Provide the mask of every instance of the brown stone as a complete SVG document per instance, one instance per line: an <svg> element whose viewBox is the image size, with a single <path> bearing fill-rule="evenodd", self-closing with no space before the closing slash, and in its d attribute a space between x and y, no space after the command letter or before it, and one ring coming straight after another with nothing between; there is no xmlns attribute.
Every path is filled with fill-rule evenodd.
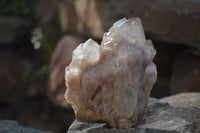
<svg viewBox="0 0 200 133"><path fill-rule="evenodd" d="M197 0L178 0L180 1L168 0L163 1L157 0L120 0L79 0L69 1L60 3L60 18L62 26L65 31L71 31L90 36L93 36L97 38L101 38L103 36L103 32L108 30L108 29L114 22L120 18L125 17L139 17L143 22L145 31L149 37L154 40L158 40L175 43L187 44L193 47L200 48L199 37L200 39L200 2Z"/></svg>
<svg viewBox="0 0 200 133"><path fill-rule="evenodd" d="M54 104L59 106L66 107L72 107L65 101L64 97L64 93L66 89L63 70L64 71L66 66L71 62L71 58L72 52L78 45L81 42L85 40L79 37L67 35L68 36L64 36L58 43L52 55L52 57L50 63L50 69L49 86L47 92L48 96Z"/></svg>
<svg viewBox="0 0 200 133"><path fill-rule="evenodd" d="M199 0L180 0L175 2L174 0L167 0L163 1L157 0L137 0L131 1L133 0L111 0L105 4L104 5L104 6L108 6L110 12L114 13L116 17L124 16L129 17L136 17L134 16L140 17L143 23L145 31L149 37L153 39L154 40L159 40L169 42L177 43L188 44L193 47L193 46L199 48L200 50L200 45L199 41L200 35L200 4ZM108 29L110 27L105 22L104 27L105 25ZM107 13L102 11L104 14L103 14L99 16L103 16ZM99 10L103 9L104 8L99 8ZM99 11L100 13L101 14L101 11ZM102 1L97 1L100 2Z"/></svg>

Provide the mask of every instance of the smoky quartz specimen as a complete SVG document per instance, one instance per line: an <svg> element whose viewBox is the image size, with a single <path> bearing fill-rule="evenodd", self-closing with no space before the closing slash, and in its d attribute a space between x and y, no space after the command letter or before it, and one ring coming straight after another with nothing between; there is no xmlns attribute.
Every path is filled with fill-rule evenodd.
<svg viewBox="0 0 200 133"><path fill-rule="evenodd" d="M91 39L87 40L85 43L81 44L73 51L72 60L69 66L66 67L65 73L65 77L67 89L65 95L67 101L72 104L76 117L85 121L106 121L111 127L122 128L126 129L131 127L141 120L146 111L150 92L157 78L157 72L156 65L152 62L156 53L151 40L146 40L140 18L125 19L125 18L116 22L103 37L103 40L100 47L96 42Z"/></svg>

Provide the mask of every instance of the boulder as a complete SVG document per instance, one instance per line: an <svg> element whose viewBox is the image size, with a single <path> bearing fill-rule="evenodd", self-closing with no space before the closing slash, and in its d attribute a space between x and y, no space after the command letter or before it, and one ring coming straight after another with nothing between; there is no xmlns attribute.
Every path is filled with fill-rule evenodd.
<svg viewBox="0 0 200 133"><path fill-rule="evenodd" d="M110 12L112 12L118 17L122 16L131 17L136 16L142 19L145 31L150 38L154 40L167 41L165 42L176 43L180 43L187 44L193 47L194 46L200 48L200 44L199 40L200 36L200 24L199 26L200 20L200 4L199 0L181 0L177 1L169 0L162 1L158 0L147 0L149 1L143 0L111 0L106 4L108 7ZM106 12L104 8L104 12L103 9L101 12L107 13ZM96 4L99 5L99 3ZM103 20L102 17L101 20ZM103 8L98 8L101 9Z"/></svg>
<svg viewBox="0 0 200 133"><path fill-rule="evenodd" d="M72 55L72 51L82 42L85 40L79 37L67 35L68 36L64 36L58 43L52 55L52 57L50 61L50 71L49 82L49 86L47 90L47 94L48 96L54 104L59 106L66 107L71 107L70 104L67 103L64 97L64 94L66 89L64 77L65 73L64 74L65 68L71 61Z"/></svg>
<svg viewBox="0 0 200 133"><path fill-rule="evenodd" d="M200 93L196 92L196 93L189 92L191 93L187 92L189 93L183 93L167 97L161 98L160 101L162 102L166 102L170 104L171 106L178 107L184 107L193 106L199 108L200 108Z"/></svg>
<svg viewBox="0 0 200 133"><path fill-rule="evenodd" d="M61 27L63 31L66 31L77 32L80 34L81 34L93 37L102 38L104 31L103 24L99 15L99 13L97 7L98 6L95 0L76 0L72 1L69 0L65 1L59 2L58 10L59 12ZM106 1L105 4L107 3Z"/></svg>
<svg viewBox="0 0 200 133"><path fill-rule="evenodd" d="M108 29L114 22L120 18L125 17L129 18L134 17L138 17L142 20L144 27L145 31L149 37L153 40L158 40L173 43L186 44L200 49L200 44L199 40L200 36L200 4L199 0L178 0L180 1L168 0L163 1L157 0L120 0L100 0L102 1L94 0L77 0L71 1L67 0L59 3L59 12L60 16L61 26L64 31L70 31L98 38L102 38L104 31L108 31Z"/></svg>
<svg viewBox="0 0 200 133"><path fill-rule="evenodd" d="M158 100L150 98L146 114L139 124L131 128L127 129L121 129L111 128L105 123L92 123L84 122L77 120L74 121L70 127L68 131L68 133L77 133L75 132L84 133L101 133L99 132L108 133L159 133L196 133L200 132L200 109L195 107L182 107L178 108L171 106L170 105L166 103L160 102Z"/></svg>
<svg viewBox="0 0 200 133"><path fill-rule="evenodd" d="M21 125L16 121L10 120L0 120L0 133L53 133L51 132L43 131L30 128L26 127L25 127Z"/></svg>

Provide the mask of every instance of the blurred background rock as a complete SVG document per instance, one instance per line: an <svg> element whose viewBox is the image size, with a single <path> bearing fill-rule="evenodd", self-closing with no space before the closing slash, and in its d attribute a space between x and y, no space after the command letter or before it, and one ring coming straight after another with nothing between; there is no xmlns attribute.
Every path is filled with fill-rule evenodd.
<svg viewBox="0 0 200 133"><path fill-rule="evenodd" d="M0 119L3 120L11 119L19 121L22 125L38 129L62 133L66 132L69 126L74 119L74 115L69 104L65 102L63 95L66 89L64 81L64 68L70 63L72 50L80 43L91 37L100 42L104 32L116 21L124 17L130 18L135 17L141 18L147 38L152 39L157 52L155 60L158 70L158 80L151 93L152 97L160 98L184 92L200 92L200 0L167 0L163 1L157 0L66 0L0 0L0 81L1 85L0 90Z"/></svg>

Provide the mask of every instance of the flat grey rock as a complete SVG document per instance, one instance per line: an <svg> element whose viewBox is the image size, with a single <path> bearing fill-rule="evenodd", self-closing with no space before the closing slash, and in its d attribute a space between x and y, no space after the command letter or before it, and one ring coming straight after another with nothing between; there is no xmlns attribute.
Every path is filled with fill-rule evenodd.
<svg viewBox="0 0 200 133"><path fill-rule="evenodd" d="M181 93L174 95L162 98L158 101L162 102L166 102L170 104L171 106L178 107L187 107L192 106L198 108L200 108L200 92L187 92L185 93Z"/></svg>
<svg viewBox="0 0 200 133"><path fill-rule="evenodd" d="M12 120L0 120L0 133L53 133L51 132L43 131L30 128L26 127L25 127L21 125L16 121Z"/></svg>
<svg viewBox="0 0 200 133"><path fill-rule="evenodd" d="M147 112L143 119L139 124L134 127L127 129L121 129L111 128L105 123L94 123L84 122L76 120L73 122L68 131L68 133L120 133L200 133L200 109L195 107L190 106L182 108L178 108L171 106L167 103L162 103L155 99L150 98L150 100L148 106Z"/></svg>

